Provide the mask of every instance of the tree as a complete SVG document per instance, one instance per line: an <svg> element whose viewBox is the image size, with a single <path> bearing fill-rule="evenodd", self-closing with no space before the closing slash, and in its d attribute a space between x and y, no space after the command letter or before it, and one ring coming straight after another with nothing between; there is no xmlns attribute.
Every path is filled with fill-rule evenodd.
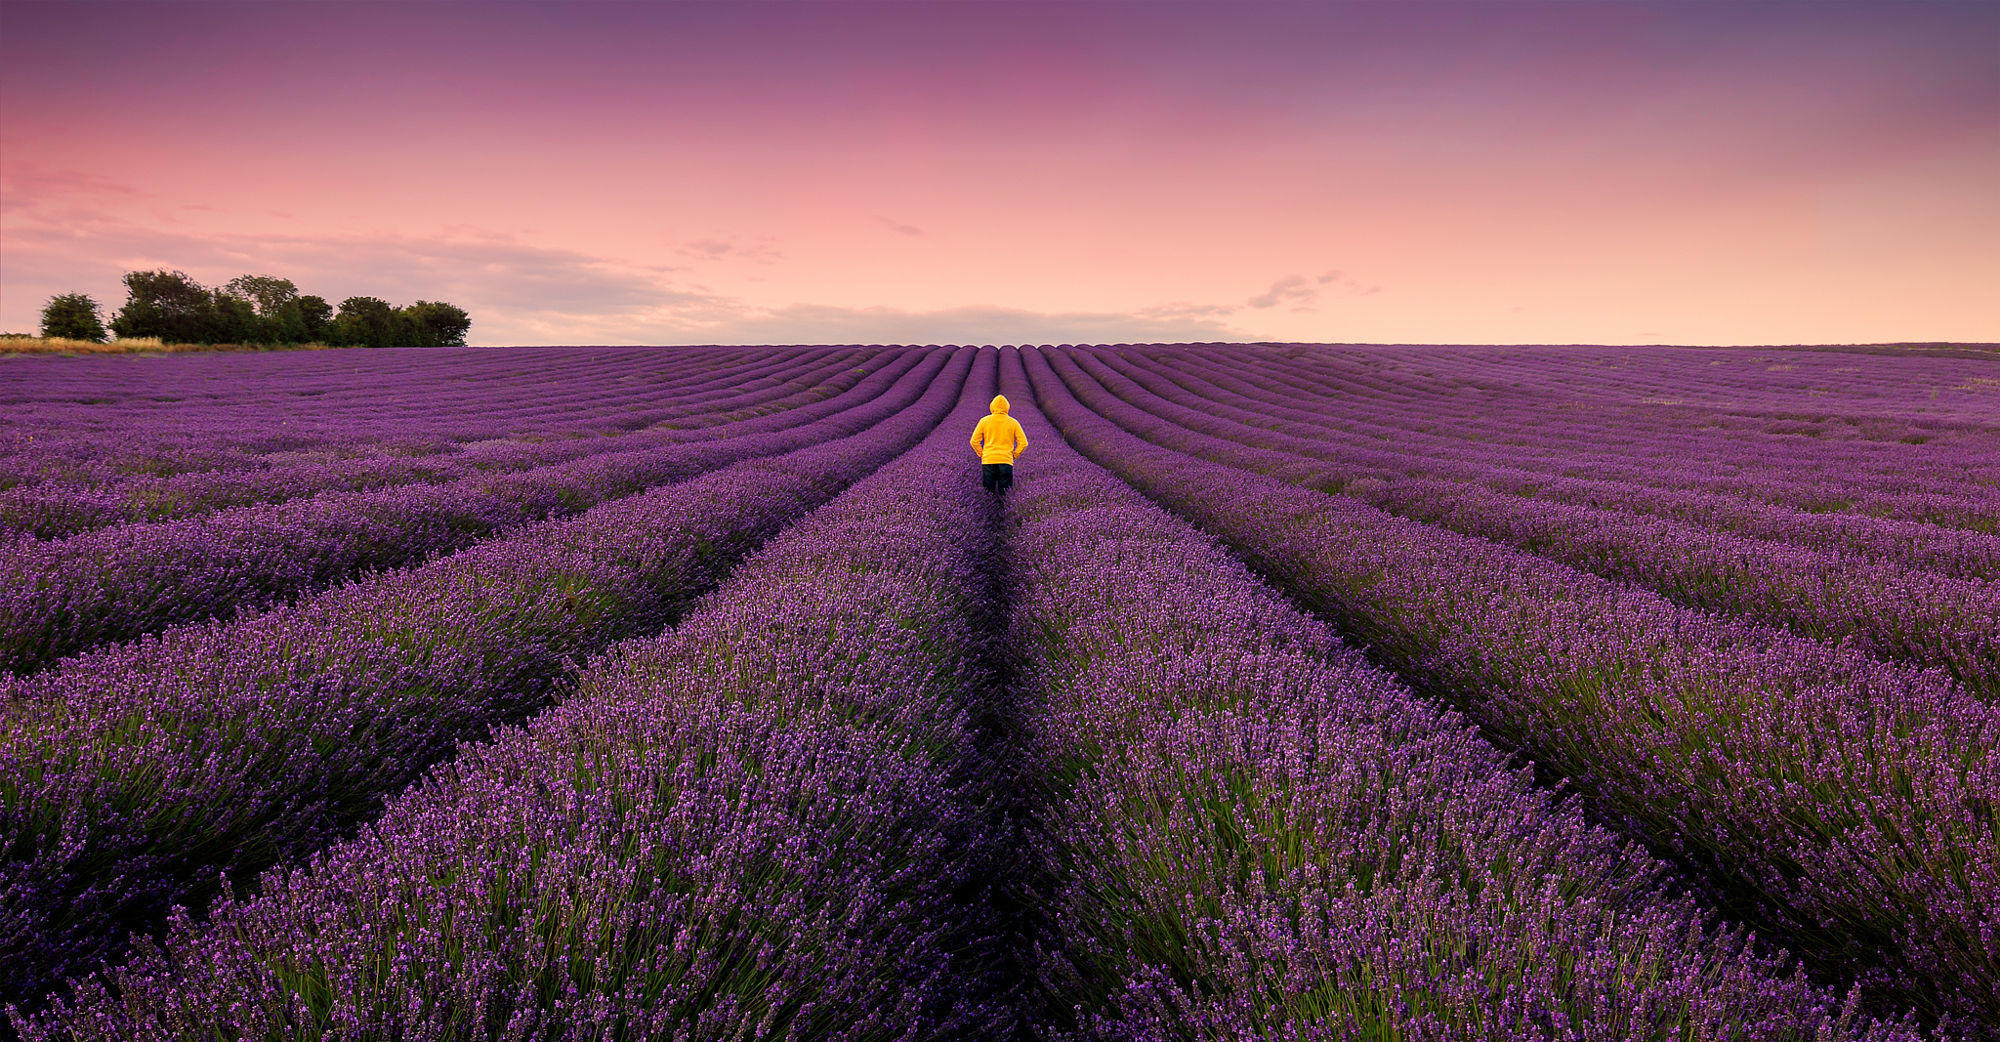
<svg viewBox="0 0 2000 1042"><path fill-rule="evenodd" d="M302 342L320 341L329 335L329 326L335 310L324 298L314 295L301 295L290 305L296 308L302 332Z"/></svg>
<svg viewBox="0 0 2000 1042"><path fill-rule="evenodd" d="M129 271L123 279L128 291L128 301L114 318L111 329L121 337L158 337L164 341L178 343L214 343L217 330L216 297L180 270Z"/></svg>
<svg viewBox="0 0 2000 1042"><path fill-rule="evenodd" d="M396 309L385 301L371 297L351 297L342 301L331 325L330 343L343 346L389 347L413 339Z"/></svg>
<svg viewBox="0 0 2000 1042"><path fill-rule="evenodd" d="M418 346L463 346L470 323L469 315L462 309L448 303L420 300L400 310L415 333L413 343Z"/></svg>
<svg viewBox="0 0 2000 1042"><path fill-rule="evenodd" d="M299 296L297 287L291 280L265 275L245 275L233 279L223 287L230 295L252 302L259 317L268 318L278 313L283 306Z"/></svg>
<svg viewBox="0 0 2000 1042"><path fill-rule="evenodd" d="M126 273L128 299L111 324L119 336L156 337L168 342L209 344L224 343L292 344L320 342L341 346L463 345L471 320L464 310L444 302L421 300L399 309L375 297L349 297L341 303L337 312L323 297L301 294L291 280L269 275L241 275L214 290L206 289L181 271L158 270ZM82 295L73 295L93 316L95 304Z"/></svg>
<svg viewBox="0 0 2000 1042"><path fill-rule="evenodd" d="M260 343L300 343L306 340L302 318L294 304L298 299L297 287L291 280L265 275L245 275L230 280L221 291L234 299L246 302L254 309L254 329L245 339Z"/></svg>
<svg viewBox="0 0 2000 1042"><path fill-rule="evenodd" d="M299 344L308 342L313 338L307 333L305 318L299 301L294 299L283 302L272 314L258 318L260 342L278 344Z"/></svg>
<svg viewBox="0 0 2000 1042"><path fill-rule="evenodd" d="M212 291L212 314L207 339L196 342L211 343L268 343L263 326L251 302L231 294L223 288Z"/></svg>
<svg viewBox="0 0 2000 1042"><path fill-rule="evenodd" d="M42 337L61 338L99 342L106 340L106 332L99 315L99 306L90 296L79 293L57 295L48 301L42 312L41 333Z"/></svg>

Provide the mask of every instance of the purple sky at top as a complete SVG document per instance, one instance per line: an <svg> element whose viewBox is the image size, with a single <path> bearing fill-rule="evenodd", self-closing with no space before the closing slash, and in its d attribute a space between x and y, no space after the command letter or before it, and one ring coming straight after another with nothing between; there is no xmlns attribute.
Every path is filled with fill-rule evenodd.
<svg viewBox="0 0 2000 1042"><path fill-rule="evenodd" d="M29 331L49 294L84 290L115 309L121 271L164 265L216 284L243 272L284 274L322 296L449 299L473 311L475 343L1020 342L1217 339L1741 343L2000 338L2000 4L1919 2L1211 3L119 3L0 1L0 329Z"/></svg>

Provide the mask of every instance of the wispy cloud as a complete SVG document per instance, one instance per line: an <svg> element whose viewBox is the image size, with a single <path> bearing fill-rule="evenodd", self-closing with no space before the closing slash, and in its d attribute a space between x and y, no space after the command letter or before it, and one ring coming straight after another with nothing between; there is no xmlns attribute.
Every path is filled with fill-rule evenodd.
<svg viewBox="0 0 2000 1042"><path fill-rule="evenodd" d="M708 236L687 241L678 248L677 253L699 260L712 261L742 260L760 264L771 264L783 259L783 253L777 248L775 239L768 236L736 237Z"/></svg>
<svg viewBox="0 0 2000 1042"><path fill-rule="evenodd" d="M885 216L876 215L875 220L898 234L911 237L919 237L925 234L923 229L913 225L902 223Z"/></svg>
<svg viewBox="0 0 2000 1042"><path fill-rule="evenodd" d="M81 171L51 167L31 160L12 161L0 167L0 187L10 208L34 208L46 205L55 200L152 199L153 194L129 184Z"/></svg>
<svg viewBox="0 0 2000 1042"><path fill-rule="evenodd" d="M109 313L123 301L121 277L125 271L171 266L211 286L243 273L277 273L336 303L347 296L376 296L401 304L417 298L448 300L474 313L476 340L498 333L520 338L536 317L629 316L663 306L697 306L722 300L699 287L672 282L667 266L633 264L525 242L513 236L458 229L439 236L386 235L202 234L137 224L101 210L65 205L59 213L7 213L2 225L8 250L0 324L11 330L32 330L42 300L57 293L79 291L93 294Z"/></svg>
<svg viewBox="0 0 2000 1042"><path fill-rule="evenodd" d="M1318 291L1313 281L1305 276L1296 274L1277 279L1265 293L1252 297L1245 303L1254 308L1270 308L1284 302L1305 302L1316 298Z"/></svg>
<svg viewBox="0 0 2000 1042"><path fill-rule="evenodd" d="M1234 306L1207 304L1199 304L1183 301L1178 301L1139 309L1132 313L1142 318L1166 321L1196 319L1218 319L1235 313L1239 309Z"/></svg>
<svg viewBox="0 0 2000 1042"><path fill-rule="evenodd" d="M681 342L691 335L703 342L738 344L811 342L828 343L1046 343L1224 341L1253 338L1210 317L1147 314L1151 309L1129 312L1046 312L995 306L970 306L922 311L877 307L860 308L813 304L795 304L776 308L746 308L733 315L705 315L676 331Z"/></svg>
<svg viewBox="0 0 2000 1042"><path fill-rule="evenodd" d="M1367 295L1380 292L1382 286L1363 283L1353 279L1338 270L1330 270L1315 276L1293 274L1282 277L1272 283L1268 290L1247 300L1247 306L1265 310L1287 303L1294 312L1310 312L1318 310L1311 306L1318 300L1322 292L1341 292L1350 295Z"/></svg>
<svg viewBox="0 0 2000 1042"><path fill-rule="evenodd" d="M1210 341L1257 339L1224 321L1236 308L1180 301L1122 311L1046 312L988 304L926 310L802 303L770 305L716 293L682 279L676 266L630 263L459 226L435 236L392 235L202 234L137 224L105 210L64 206L60 214L25 214L11 207L4 217L7 252L3 326L29 331L42 300L58 292L91 292L110 312L123 300L119 277L127 270L172 266L211 286L243 273L278 273L335 302L347 296L370 295L402 304L417 298L447 300L469 309L475 320L470 339L480 344L679 343L1017 343ZM737 241L714 240L718 258L738 255Z"/></svg>

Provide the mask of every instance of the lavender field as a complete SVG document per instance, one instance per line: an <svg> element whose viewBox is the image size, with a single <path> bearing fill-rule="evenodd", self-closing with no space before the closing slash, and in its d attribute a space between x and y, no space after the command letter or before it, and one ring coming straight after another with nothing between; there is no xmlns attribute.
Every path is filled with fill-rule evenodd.
<svg viewBox="0 0 2000 1042"><path fill-rule="evenodd" d="M0 1004L20 1039L739 1039L2000 1040L2000 355L1978 349L1123 345L422 349L0 360ZM1003 393L1030 440L1004 497L984 491L967 436Z"/></svg>

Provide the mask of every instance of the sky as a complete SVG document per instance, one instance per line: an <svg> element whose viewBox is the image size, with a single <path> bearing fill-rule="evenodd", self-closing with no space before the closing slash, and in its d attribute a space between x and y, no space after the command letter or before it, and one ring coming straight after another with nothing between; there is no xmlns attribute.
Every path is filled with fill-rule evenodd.
<svg viewBox="0 0 2000 1042"><path fill-rule="evenodd" d="M471 312L473 344L1037 343L1219 341L1748 344L2000 340L2000 2L1795 0L1282 3L1069 2L723 3L0 0L0 331L32 332L50 295L84 291L114 312L124 271L174 267L212 286L244 273L284 275L320 297L448 300Z"/></svg>

